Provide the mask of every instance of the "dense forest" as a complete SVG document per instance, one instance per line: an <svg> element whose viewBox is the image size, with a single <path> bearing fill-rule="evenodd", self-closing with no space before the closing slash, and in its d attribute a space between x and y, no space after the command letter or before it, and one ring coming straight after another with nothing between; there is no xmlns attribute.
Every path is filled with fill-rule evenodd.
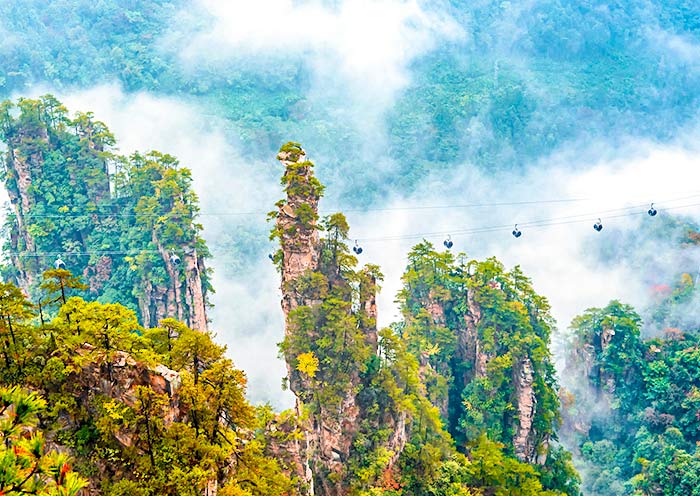
<svg viewBox="0 0 700 496"><path fill-rule="evenodd" d="M196 222L197 202L187 172L173 157L156 152L124 158L109 151L117 143L104 124L81 112L72 117L54 96L3 104L3 134L6 144L4 178L13 204L6 231L8 260L0 301L2 312L2 398L7 468L2 483L6 494L132 494L333 495L582 494L694 494L698 433L696 339L691 331L667 327L663 337L641 339L642 319L630 306L615 302L603 309L591 309L574 320L565 377L585 377L588 381L560 389L549 349L554 322L546 299L535 293L528 279L517 266L508 272L496 258L478 261L422 241L409 252L398 300L403 318L388 328L378 329L376 297L383 277L378 266L357 268L360 246L349 248L349 225L342 212L320 217L319 204L325 190L300 144L288 142L277 155L285 167L282 183L286 196L270 214L280 249L271 257L280 272L286 335L279 348L288 366L287 384L297 399L296 409L285 412L250 405L245 398L246 381L203 326L194 331L186 325L192 314L181 309L192 283L176 252L187 258L185 247L207 253ZM694 298L693 278L685 273L649 312L660 326L674 322L672 310ZM142 304L146 288L174 288L162 303ZM696 231L688 224L685 245L694 243ZM47 270L46 256L67 260ZM564 446L573 448L584 485L574 466L572 454ZM206 288L206 271L195 287Z"/></svg>
<svg viewBox="0 0 700 496"><path fill-rule="evenodd" d="M281 248L274 257L281 271L286 330L281 348L289 368L289 385L297 398L297 412L308 418L305 463L311 470L311 484L322 494L398 494L457 494L468 493L578 494L578 479L569 454L555 444L558 403L548 347L551 321L546 300L535 294L524 276L517 270L508 274L496 260L456 262L450 253L439 254L427 243L419 244L410 255L402 298L406 321L390 329L377 331L375 298L381 275L377 266L368 265L356 272L357 259L347 247L348 225L342 213L318 218L318 204L324 188L313 175L314 166L298 143L287 143L277 157L287 166L282 181L288 197L279 202L273 237L279 239ZM474 474L475 464L484 470L493 463L494 474ZM451 469L447 474L442 467L449 461Z"/></svg>
<svg viewBox="0 0 700 496"><path fill-rule="evenodd" d="M286 331L280 350L289 365L288 385L298 398L295 411L275 413L268 407L252 408L245 399L245 379L205 330L193 330L167 315L154 327L142 327L134 311L118 303L102 303L76 275L61 267L35 275L35 304L12 282L3 283L2 385L7 388L7 408L28 409L22 423L34 426L32 458L19 447L8 454L12 466L2 490L49 494L55 490L77 495L80 490L103 494L242 494L393 495L519 494L578 495L579 480L568 452L556 443L560 409L548 346L552 323L546 300L536 294L520 270L508 272L495 260L479 262L436 252L429 243L420 243L410 255L401 298L406 322L379 331L375 295L382 277L376 265L355 270L358 261L347 246L349 225L341 213L319 219L318 204L324 190L299 144L288 143L277 156L286 166L282 182L288 197L278 203L272 237L280 240L280 249L273 257L281 272ZM28 174L45 175L52 170L43 148L32 156L36 163ZM18 210L9 237L31 217L32 205ZM23 161L30 154L10 148L8 160ZM21 426L12 424L5 437L19 446L16 432ZM153 174L149 182L160 185L160 174ZM32 142L49 145L43 137Z"/></svg>
<svg viewBox="0 0 700 496"><path fill-rule="evenodd" d="M571 323L574 333L571 354L564 373L583 377L585 381L566 393L564 414L568 433L579 447L585 475L586 489L592 494L624 495L628 494L699 495L698 478L700 463L699 441L700 411L699 343L696 329L666 328L661 336L644 339L640 336L641 318L630 306L614 301L604 308L589 309ZM694 290L691 277L687 273L673 292L673 298L684 298Z"/></svg>
<svg viewBox="0 0 700 496"><path fill-rule="evenodd" d="M192 330L173 319L163 319L158 328L145 329L139 325L135 312L121 305L90 302L74 295L69 283L76 278L64 269L50 269L43 274L43 297L58 301L59 308L54 318L37 323L36 307L13 283L3 283L0 289L2 320L2 431L3 439L1 490L4 494L74 495L81 494L138 495L191 494L242 494L285 495L292 485L279 462L265 452L270 448L264 436L270 413L265 407L255 408L245 400L245 378L206 331ZM78 492L86 485L89 492Z"/></svg>
<svg viewBox="0 0 700 496"><path fill-rule="evenodd" d="M189 169L181 168L174 157L154 151L125 157L112 153L115 138L104 123L95 120L91 113L79 113L69 119L67 109L50 94L37 100L20 99L15 107L9 100L0 107L0 137L8 146L2 176L13 207L6 220L9 237L4 249L12 262L4 267L4 278L17 284L31 294L39 287L41 274L49 265L62 264L85 279L84 295L106 303L118 302L138 312L144 324L155 326L162 318L173 316L198 329L207 329L206 292L211 289L204 261L209 252L200 234L201 226L193 221L198 209L196 195L190 190L191 176Z"/></svg>

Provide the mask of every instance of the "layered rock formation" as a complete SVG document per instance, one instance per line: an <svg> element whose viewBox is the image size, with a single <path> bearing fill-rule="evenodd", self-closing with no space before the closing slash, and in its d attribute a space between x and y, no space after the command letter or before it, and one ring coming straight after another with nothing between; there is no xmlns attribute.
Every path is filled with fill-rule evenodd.
<svg viewBox="0 0 700 496"><path fill-rule="evenodd" d="M32 182L33 178L41 174L44 160L44 152L48 149L49 141L46 125L41 125L34 127L24 127L20 128L6 140L7 145L6 162L7 177L6 181L8 194L16 216L16 228L10 234L10 240L13 250L9 255L18 272L17 278L19 287L27 288L36 285L39 262L36 258L29 258L19 259L18 250L29 252L36 252L36 245L33 236L29 235L27 227L28 217L35 203Z"/></svg>
<svg viewBox="0 0 700 496"><path fill-rule="evenodd" d="M533 428L533 422L537 405L537 399L535 395L533 386L534 380L534 374L531 361L529 357L520 358L513 370L517 411L517 423L513 440L514 451L516 456L521 460L526 461L531 463L536 461L537 455L536 449L538 448L535 442L536 437Z"/></svg>
<svg viewBox="0 0 700 496"><path fill-rule="evenodd" d="M286 202L280 203L277 226L281 231L280 243L282 248L281 275L282 300L281 305L288 323L290 312L301 306L319 303L294 290L294 282L307 273L315 270L318 265L319 232L317 227L318 205L322 190L302 187L313 178L312 168L313 164L306 160L306 153L299 147L290 147L278 153L278 158L285 167L285 178L289 174L295 174L293 186L302 186L300 190L294 191L288 195ZM321 441L318 437L306 430L304 440L297 440L290 451L294 453L296 474L304 483L311 495L315 494L314 489L314 481L310 466ZM296 407L297 416L301 418L303 405L300 397L304 391L304 385L299 373L295 370L293 360L286 360L290 388L297 395ZM314 214L307 222L300 222L298 213L306 204ZM285 336L292 332L288 324L285 328ZM319 428L322 424L314 422Z"/></svg>
<svg viewBox="0 0 700 496"><path fill-rule="evenodd" d="M522 461L533 463L537 458L536 434L533 429L533 420L536 412L537 402L533 386L534 382L532 363L528 356L517 357L516 362L512 368L512 380L515 392L514 403L517 414L515 422L515 433L512 440L515 456ZM455 387L461 391L473 379L487 376L487 364L493 357L493 353L484 352L478 330L481 318L482 310L476 302L475 291L467 288L465 297L467 304L467 311L464 317L465 329L458 330L458 352L457 359L462 359L472 364L473 374L465 374L455 377Z"/></svg>
<svg viewBox="0 0 700 496"><path fill-rule="evenodd" d="M391 455L390 468L403 450L407 437L406 415L399 411L386 413L378 418L367 412L374 406L360 397L366 380L361 376L367 362L376 357L378 340L376 324L376 277L370 268L354 273L351 268L355 261L346 253L347 247L342 243L347 227L343 218L332 218L324 223L329 236L321 241L319 234L318 205L323 188L313 175L313 166L299 144L289 143L282 148L277 158L286 166L282 183L286 186L287 198L279 202L275 232L280 241L281 248L276 257L281 272L282 306L285 316L285 356L287 364L289 386L297 398L296 408L299 419L308 416L302 425L305 436L301 446L302 462L297 464L299 476L306 480L308 493L320 496L343 496L350 492L347 466L354 453L353 445L363 422L388 430L391 434L381 442ZM309 371L300 366L300 352L308 349L316 361L318 370Z"/></svg>
<svg viewBox="0 0 700 496"><path fill-rule="evenodd" d="M554 425L550 422L542 432L535 430L536 418L551 414L539 406L538 394L546 398L545 405L556 401L548 357L539 356L546 349L548 337L547 317L539 317L538 311L545 315L547 310L518 272L515 277L503 272L501 265L492 260L455 266L451 255L438 253L426 242L414 248L407 272L404 276L405 288L400 295L405 319L409 326L407 332L414 352L420 352L423 382L431 389L429 396L434 405L438 407L452 435L463 442L470 442L487 426L493 431L503 433L497 440L512 447L512 454L522 461L530 463L544 463ZM491 411L480 402L501 405L503 412ZM538 362L533 364L532 356L538 356Z"/></svg>
<svg viewBox="0 0 700 496"><path fill-rule="evenodd" d="M144 403L144 395L169 399L166 403L157 402L158 406L151 409L150 413L166 428L174 423L183 421L178 392L181 382L180 374L162 365L149 365L135 359L129 354L123 351L117 351L110 355L97 352L93 346L85 342L77 351L74 357L76 364L88 360L87 365L76 370L66 377L59 394L70 395L80 409L81 415L99 416L98 406L106 399L116 405L124 405L131 408L137 408L137 403ZM130 475L123 472L127 467L107 463L100 459L94 467L95 472L89 480L91 485L82 491L87 496L103 494L99 483L106 478L119 479ZM122 426L112 432L113 439L122 450L132 450L141 451L145 449L141 434L142 426L135 423L123 422ZM78 430L84 422L85 418L75 418L64 412L58 419L54 428L55 432L72 431ZM55 434L49 438L49 448L61 451L72 451L58 441ZM47 394L58 394L49 386Z"/></svg>

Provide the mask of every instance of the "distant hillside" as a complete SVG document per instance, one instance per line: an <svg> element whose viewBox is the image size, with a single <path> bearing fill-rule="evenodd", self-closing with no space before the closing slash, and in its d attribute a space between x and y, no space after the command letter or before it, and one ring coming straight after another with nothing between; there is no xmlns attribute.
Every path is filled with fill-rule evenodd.
<svg viewBox="0 0 700 496"><path fill-rule="evenodd" d="M198 105L204 113L224 117L247 154L259 160L272 156L289 135L311 146L328 167L330 183L347 199L377 201L390 184L404 193L413 189L428 172L475 164L488 171L525 167L564 145L599 140L608 143L627 136L668 140L696 118L700 92L700 70L696 56L700 13L698 4L681 0L636 2L538 0L527 4L497 1L471 2L456 0L421 4L421 12L447 17L464 32L458 39L436 37L433 48L414 57L407 47L407 85L380 117L381 129L358 127L353 100L352 88L336 91L317 88L314 63L301 51L290 51L281 41L279 49L260 53L242 51L222 52L217 38L187 63L178 58L198 34L210 32L214 21L200 2L157 0L104 1L72 0L11 0L0 3L2 26L0 48L0 95L20 94L42 85L62 91L90 88L98 84L119 82L127 92L146 91L183 98ZM367 170L389 160L393 164L367 174ZM331 13L343 2L324 2Z"/></svg>

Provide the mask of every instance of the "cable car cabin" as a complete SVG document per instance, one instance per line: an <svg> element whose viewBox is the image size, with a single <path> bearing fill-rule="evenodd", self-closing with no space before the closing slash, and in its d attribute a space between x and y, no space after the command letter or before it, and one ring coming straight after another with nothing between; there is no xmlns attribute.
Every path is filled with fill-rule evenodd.
<svg viewBox="0 0 700 496"><path fill-rule="evenodd" d="M603 227L602 223L600 219L598 219L598 221L594 224L593 228L598 232L602 231Z"/></svg>
<svg viewBox="0 0 700 496"><path fill-rule="evenodd" d="M57 258L54 263L54 265L55 269L66 270L66 265L62 259L61 258Z"/></svg>
<svg viewBox="0 0 700 496"><path fill-rule="evenodd" d="M652 203L649 210L647 211L648 215L652 217L657 215L658 211L654 208L654 204Z"/></svg>
<svg viewBox="0 0 700 496"><path fill-rule="evenodd" d="M450 249L453 247L453 243L449 235L448 238L443 242L444 246L448 249Z"/></svg>
<svg viewBox="0 0 700 496"><path fill-rule="evenodd" d="M357 240L355 242L355 246L353 246L353 252L358 255L360 255L363 251L362 247L360 247Z"/></svg>
<svg viewBox="0 0 700 496"><path fill-rule="evenodd" d="M180 265L181 261L180 257L173 253L172 253L169 258L170 262L174 265L176 266Z"/></svg>
<svg viewBox="0 0 700 496"><path fill-rule="evenodd" d="M512 234L515 238L519 238L522 234L520 230L518 229L517 224L516 224L513 231L512 230Z"/></svg>

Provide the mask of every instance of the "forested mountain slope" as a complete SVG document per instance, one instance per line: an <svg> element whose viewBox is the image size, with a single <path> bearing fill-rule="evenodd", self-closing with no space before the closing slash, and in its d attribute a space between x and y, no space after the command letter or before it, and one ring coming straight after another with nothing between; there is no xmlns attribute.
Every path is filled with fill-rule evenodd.
<svg viewBox="0 0 700 496"><path fill-rule="evenodd" d="M269 415L264 408L257 411L245 401L245 377L224 355L225 349L215 344L209 332L192 330L173 319L163 319L158 328L141 328L134 312L118 304L103 304L72 296L75 278L67 270L53 269L44 273L40 299L56 302L57 313L53 319L38 321L34 305L12 283L0 283L0 311L2 318L0 341L0 384L31 390L45 399L45 408L32 408L39 417L37 429L48 447L71 457L76 471L90 483L81 494L130 495L152 496L169 494L284 495L293 484L283 473L278 462L265 454L264 428ZM22 493L10 481L14 467L32 467L6 457L0 472L0 489L7 494L75 494L50 492L50 488Z"/></svg>
<svg viewBox="0 0 700 496"><path fill-rule="evenodd" d="M286 317L285 338L280 348L287 362L289 386L297 398L297 410L307 442L298 465L316 495L377 494L437 495L460 494L578 494L578 482L569 454L555 444L559 407L548 349L551 321L546 300L533 292L528 281L517 268L508 274L496 260L477 262L438 253L427 243L419 244L410 255L402 298L405 321L391 329L377 330L376 292L381 276L378 267L369 265L357 272L354 268L362 251L356 244L351 255L347 243L348 224L341 213L318 219L318 205L324 189L313 174L313 164L299 144L287 143L277 156L286 167L282 181L287 195L271 215L277 220L272 236L280 241L280 249L273 257L282 274L282 307Z"/></svg>
<svg viewBox="0 0 700 496"><path fill-rule="evenodd" d="M116 141L104 123L95 120L91 113L77 113L73 119L59 101L49 95L38 100L20 99L16 106L7 100L0 108L0 138L7 144L2 176L13 206L5 222L9 236L4 247L11 263L4 267L4 278L16 283L31 294L35 294L43 272L60 260L75 274L82 276L87 286L82 295L107 303L118 302L138 312L143 325L155 327L162 318L175 317L196 329L207 330L206 310L209 274L203 262L209 251L200 235L201 226L194 221L198 210L196 195L192 192L190 171L180 166L174 157L154 151L125 157L111 152Z"/></svg>
<svg viewBox="0 0 700 496"><path fill-rule="evenodd" d="M488 494L578 494L578 479L567 453L555 445L558 408L548 349L550 318L545 300L535 294L518 269L508 275L495 260L479 263L437 253L425 242L411 254L403 298L406 322L379 331L375 298L382 275L375 265L355 270L361 250L347 248L348 225L342 213L319 219L318 204L324 190L299 144L289 143L278 154L286 169L282 181L287 197L278 203L272 237L280 240L280 249L273 257L282 274L283 308L287 323L281 349L288 366L288 385L298 398L296 411L275 414L268 408L253 409L244 398L245 380L201 324L196 331L175 319L197 322L191 299L193 288L208 289L199 254L207 250L198 234L196 197L190 189L189 174L171 157L157 152L123 158L110 151L115 142L105 125L86 113L71 117L53 96L3 104L2 129L7 146L4 177L14 211L8 217L5 277L24 286L24 292L8 281L0 289L0 383L34 391L47 402L31 408L38 417L37 432L55 449L75 459L74 490L86 479L85 494L359 495ZM56 257L80 273L73 274L62 266L46 270ZM51 482L37 472L33 480ZM444 358L459 348L454 361Z"/></svg>
<svg viewBox="0 0 700 496"><path fill-rule="evenodd" d="M700 94L700 4L686 0L607 1L325 0L222 2L215 0L0 0L0 100L1 177L8 194L0 302L0 429L6 448L0 455L45 493L86 480L90 494L155 494L430 496L535 494L684 495L698 493L698 388L698 228L695 219L678 216L676 208L698 208L696 165ZM254 384L262 374L268 387L252 387L251 398L296 400L293 412L253 407L244 399L246 380L215 342L228 342L230 356L243 357ZM282 148L284 198L273 211L273 240L267 240L264 213L278 195L273 157L290 138L307 145L319 167L315 168L295 142ZM376 304L383 273L397 298L395 323L383 330ZM560 338L570 318L590 306L573 324L554 365L550 344L559 314ZM604 231L585 235L574 220L602 210ZM276 340L287 372L287 397L277 390ZM275 300L276 276L267 259L270 243L281 279L282 313ZM73 114L48 92L97 112ZM510 225L534 221L517 242L510 235ZM448 232L456 239L454 253L439 245ZM121 156L116 139L102 120L109 121L128 153ZM653 200L660 212L652 221L644 212ZM212 267L216 261L219 293L214 295ZM325 216L324 204L348 213ZM533 288L546 288L554 308ZM17 426L11 416L27 406Z"/></svg>
<svg viewBox="0 0 700 496"><path fill-rule="evenodd" d="M171 318L162 318L156 328L141 327L133 311L117 303L88 302L76 295L87 287L63 267L35 275L34 304L10 281L0 286L0 385L30 389L45 398L30 409L38 417L37 435L46 439L46 449L60 450L65 458L49 453L46 463L66 463L65 454L76 460L68 494L76 494L85 477L84 494L128 495L396 495L519 494L530 495L578 495L578 479L567 452L555 446L558 406L548 349L550 326L546 301L535 294L519 270L507 274L495 259L480 263L435 252L427 242L417 246L411 255L403 298L406 321L390 329L377 330L375 297L382 276L375 265L356 270L357 259L346 246L348 226L342 213L319 219L318 204L324 188L313 175L313 166L299 145L290 142L280 150L286 199L279 201L273 237L280 240L280 249L273 257L282 274L283 308L286 318L285 338L280 349L288 364L288 385L297 397L296 411L275 414L267 407L255 409L244 400L245 379L204 330L193 330ZM16 129L31 129L34 154L27 152L29 132L19 132L22 146L8 148L9 159L33 165L35 177L43 178L48 168L44 157L60 157L53 140L64 138L70 145L73 135L52 137L46 126L26 127L30 112L54 100L29 101ZM23 220L44 206L42 194L28 195L18 196ZM75 159L89 173L92 161L105 165L78 143ZM79 223L69 215L53 240L66 241ZM37 472L29 479L49 484L51 479ZM160 174L152 174L150 184L160 185ZM182 200L177 189L167 200ZM2 489L10 490L19 483L10 481Z"/></svg>
<svg viewBox="0 0 700 496"><path fill-rule="evenodd" d="M667 327L659 336L643 339L640 335L642 320L632 307L614 301L604 308L589 309L572 323L573 340L564 374L571 378L580 377L581 381L570 386L570 392L564 393L564 432L570 443L578 446L587 494L625 495L695 495L700 494L698 475L700 468L700 353L700 345L697 326L682 328ZM696 290L689 275L685 274L674 290L674 298L683 299Z"/></svg>
<svg viewBox="0 0 700 496"><path fill-rule="evenodd" d="M276 414L268 408L253 409L244 398L245 380L207 333L179 323L177 306L164 306L156 328L141 327L133 311L117 303L99 302L105 296L90 278L90 263L111 250L109 232L122 234L130 251L111 251L112 263L138 273L140 256L154 253L157 263L174 263L159 241L196 239L196 201L184 171L168 155L118 157L107 150L114 143L105 126L85 114L72 119L54 98L5 104L6 179L16 213L10 220L8 276L29 285L35 305L11 283L4 283L0 300L2 312L2 385L33 389L46 399L46 408L32 407L48 449L59 449L75 459L74 487L85 477L89 494L382 495L530 494L579 495L579 480L568 452L557 443L560 419L558 391L549 349L553 323L548 305L518 268L508 271L496 260L475 261L421 241L410 253L399 298L403 319L388 329L377 329L376 296L382 277L378 266L356 269L362 246L348 247L348 224L342 213L320 218L318 208L324 190L302 148L294 142L281 147L278 157L285 167L282 183L286 196L270 216L277 222L271 235L281 246L272 257L282 276L282 307L286 322L281 351L287 363L287 384L298 400L295 411ZM613 302L607 309L590 311L575 321L569 376L582 369L591 384L564 394L564 433L584 462L585 490L610 494L693 494L694 435L694 334L669 329L664 339L640 340L640 319L630 308ZM81 268L78 253L90 252L82 274L88 284L61 268L40 272L42 265L22 262L21 255L30 247L33 254L66 256L68 263ZM658 307L659 322L666 322L668 305L681 304L695 291L691 276L686 276ZM185 277L166 279L156 285L189 284ZM133 303L135 289L111 295ZM104 279L104 287L126 282L116 277ZM167 207L165 216L153 213L158 206ZM99 230L106 218L113 231ZM88 302L72 294L82 294L98 301ZM54 164L67 167L62 175Z"/></svg>

